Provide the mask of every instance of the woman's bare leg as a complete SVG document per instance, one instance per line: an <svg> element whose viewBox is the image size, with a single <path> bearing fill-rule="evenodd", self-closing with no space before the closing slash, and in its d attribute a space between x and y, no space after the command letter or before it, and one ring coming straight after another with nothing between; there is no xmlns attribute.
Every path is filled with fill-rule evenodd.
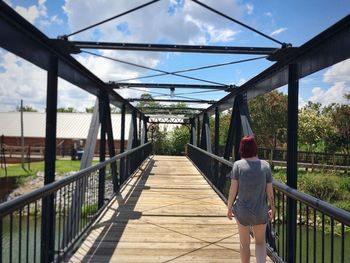
<svg viewBox="0 0 350 263"><path fill-rule="evenodd" d="M266 243L265 238L266 224L262 224L260 225L255 225L254 224L253 229L255 240L255 250L256 262L259 263L265 263L266 261Z"/></svg>
<svg viewBox="0 0 350 263"><path fill-rule="evenodd" d="M244 263L249 263L250 261L250 235L249 226L246 226L242 225L236 220L238 226L240 241L240 254L241 262Z"/></svg>

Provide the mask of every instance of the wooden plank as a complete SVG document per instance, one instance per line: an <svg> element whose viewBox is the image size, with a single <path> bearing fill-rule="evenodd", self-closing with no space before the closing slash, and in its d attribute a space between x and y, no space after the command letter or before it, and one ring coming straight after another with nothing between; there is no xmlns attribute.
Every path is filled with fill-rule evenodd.
<svg viewBox="0 0 350 263"><path fill-rule="evenodd" d="M138 171L125 186L109 206L103 216L96 221L80 247L69 260L69 262L220 262L240 262L239 249L239 238L236 223L226 218L226 206L199 173L185 157L161 156L154 156L147 167L143 167L143 172ZM251 262L255 262L253 245Z"/></svg>

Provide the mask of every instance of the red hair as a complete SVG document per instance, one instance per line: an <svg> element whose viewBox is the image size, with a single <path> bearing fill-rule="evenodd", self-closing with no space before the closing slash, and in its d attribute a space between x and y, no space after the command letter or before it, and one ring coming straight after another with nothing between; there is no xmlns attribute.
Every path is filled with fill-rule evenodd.
<svg viewBox="0 0 350 263"><path fill-rule="evenodd" d="M257 144L253 136L244 136L241 140L240 142L240 146L239 150L241 157L246 158L255 157L257 154Z"/></svg>

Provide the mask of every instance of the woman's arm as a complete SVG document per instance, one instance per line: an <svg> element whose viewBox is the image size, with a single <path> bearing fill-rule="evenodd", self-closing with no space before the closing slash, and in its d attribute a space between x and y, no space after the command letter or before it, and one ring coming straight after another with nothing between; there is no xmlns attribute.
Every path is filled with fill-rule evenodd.
<svg viewBox="0 0 350 263"><path fill-rule="evenodd" d="M266 191L267 197L269 204L270 208L269 215L269 219L272 220L274 218L275 210L274 196L273 191L272 183L267 183L266 186Z"/></svg>
<svg viewBox="0 0 350 263"><path fill-rule="evenodd" d="M238 180L234 179L231 179L231 184L229 192L229 196L227 205L228 209L227 213L227 217L231 220L234 215L232 211L232 206L235 200L237 194L238 186Z"/></svg>

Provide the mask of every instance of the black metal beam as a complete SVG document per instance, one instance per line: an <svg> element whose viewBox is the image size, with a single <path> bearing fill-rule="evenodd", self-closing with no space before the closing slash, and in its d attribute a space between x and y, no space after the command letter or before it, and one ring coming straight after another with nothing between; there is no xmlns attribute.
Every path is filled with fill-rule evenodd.
<svg viewBox="0 0 350 263"><path fill-rule="evenodd" d="M123 104L121 110L121 129L120 148L120 153L123 153L125 150L125 115L126 109L125 104ZM125 174L124 176L125 170L125 158L122 158L120 161L120 174L119 172L120 184L122 184L123 183L125 179Z"/></svg>
<svg viewBox="0 0 350 263"><path fill-rule="evenodd" d="M289 64L299 64L299 69L297 75L299 79L340 62L350 58L350 14L344 18L298 48L297 52L292 52L276 63L248 81L207 109L214 113L215 107L220 106L220 111L228 109L232 106L234 97L238 94L242 94L246 92L249 99L268 92L287 84L288 82Z"/></svg>
<svg viewBox="0 0 350 263"><path fill-rule="evenodd" d="M16 12L3 1L0 1L0 30L2 37L0 37L0 47L1 47L39 67L45 70L49 70L50 66L50 56L58 56L58 77L59 77L84 90L98 97L100 90L106 88L105 83L87 69L66 52L66 49L58 45ZM110 98L110 102L117 107L121 107L125 102L128 110L134 110L134 106L129 103L113 90L107 89Z"/></svg>
<svg viewBox="0 0 350 263"><path fill-rule="evenodd" d="M164 44L158 44L136 43L126 43L104 42L78 41L70 41L76 48L83 49L97 49L120 50L147 51L170 52L179 52L202 53L229 54L238 54L261 55L268 55L272 53L278 49L273 47L244 47L222 46L191 45Z"/></svg>
<svg viewBox="0 0 350 263"><path fill-rule="evenodd" d="M201 108L185 107L187 108L179 107L157 107L146 106L142 107L137 108L142 111L146 109L153 110L170 110L168 111L177 110L190 110L201 111L205 109L206 108Z"/></svg>
<svg viewBox="0 0 350 263"><path fill-rule="evenodd" d="M118 89L122 87L140 87L147 88L168 89L175 88L190 89L209 89L226 90L235 86L233 85L222 86L216 85L204 85L188 84L184 84L156 83L119 83L110 82L105 84L108 85L106 86L116 89Z"/></svg>
<svg viewBox="0 0 350 263"><path fill-rule="evenodd" d="M58 68L58 58L55 56L49 56L50 63L48 72L47 83L46 118L45 156L45 169L44 186L55 181L56 144L57 111L58 74L57 76ZM42 212L42 220L41 243L41 262L53 262L55 254L54 251L55 236L54 229L55 216L54 205L54 194L52 194L44 198L43 197Z"/></svg>
<svg viewBox="0 0 350 263"><path fill-rule="evenodd" d="M130 99L125 99L129 102L141 101L150 102L177 102L200 103L204 103L213 104L217 101L209 100L191 100L173 99L152 99L134 98L128 98Z"/></svg>
<svg viewBox="0 0 350 263"><path fill-rule="evenodd" d="M298 154L297 150L298 140L298 96L299 92L298 71L298 65L296 64L289 65L288 94L288 117L287 140L287 185L297 190L297 166ZM288 263L296 262L296 247L297 215L297 206L296 201L292 198L287 197L287 214L289 215L287 218L287 254L286 258Z"/></svg>
<svg viewBox="0 0 350 263"><path fill-rule="evenodd" d="M102 95L99 98L99 110L100 130L100 135L99 156L99 161L101 162L105 161L106 145L106 129L107 131L106 122L106 103ZM99 171L98 192L98 208L100 208L104 205L105 189L105 167L102 167Z"/></svg>

